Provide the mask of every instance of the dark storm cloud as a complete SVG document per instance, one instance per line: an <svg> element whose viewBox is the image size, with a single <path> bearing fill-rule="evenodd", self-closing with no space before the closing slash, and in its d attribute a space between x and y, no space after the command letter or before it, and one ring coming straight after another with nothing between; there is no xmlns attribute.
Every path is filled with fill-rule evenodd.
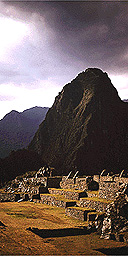
<svg viewBox="0 0 128 256"><path fill-rule="evenodd" d="M69 55L76 58L91 65L96 65L100 64L101 67L111 70L117 69L127 70L128 62L124 57L127 52L128 48L127 44L128 40L127 36L128 34L128 3L108 3L104 2L100 3L90 3L86 2L84 3L61 3L57 5L56 13L53 25L60 42L61 49Z"/></svg>
<svg viewBox="0 0 128 256"><path fill-rule="evenodd" d="M128 63L128 2L114 1L61 1L8 1L0 1L0 94L2 95L0 99L1 117L13 109L20 111L37 105L44 106L51 106L55 97L65 84L71 81L79 73L89 67L97 67L107 72L115 87L119 90L119 94L122 99L128 98L128 85L127 81L128 77L128 73L127 69Z"/></svg>
<svg viewBox="0 0 128 256"><path fill-rule="evenodd" d="M62 65L73 62L75 67L78 65L77 61L81 62L81 66L87 65L90 66L98 66L109 71L113 71L126 72L128 64L128 37L127 39L128 31L128 2L56 2L41 2L26 2L7 2L7 5L14 6L20 11L16 13L17 18L28 20L32 15L36 13L43 17L46 23L53 31L55 35L54 40L51 36L51 40L52 50L58 54L57 58L62 62ZM41 34L42 32L42 28L41 23L38 19L34 21Z"/></svg>

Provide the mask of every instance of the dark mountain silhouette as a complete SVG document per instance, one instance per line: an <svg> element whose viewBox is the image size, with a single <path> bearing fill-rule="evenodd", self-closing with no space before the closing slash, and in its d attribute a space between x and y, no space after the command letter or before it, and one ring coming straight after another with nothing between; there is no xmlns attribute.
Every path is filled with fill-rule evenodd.
<svg viewBox="0 0 128 256"><path fill-rule="evenodd" d="M9 113L1 120L0 121L0 157L3 158L9 155L9 154L12 150L16 150L27 147L30 142L32 139L39 126L39 125L44 119L48 110L48 108L44 107L35 107L28 109L20 113L14 110Z"/></svg>
<svg viewBox="0 0 128 256"><path fill-rule="evenodd" d="M127 102L128 102L128 99L125 99L122 101Z"/></svg>
<svg viewBox="0 0 128 256"><path fill-rule="evenodd" d="M90 68L81 73L73 80L69 84L65 85L63 89L55 99L55 101L52 107L48 112L45 120L43 121L29 146L29 149L34 150L50 165L54 166L60 174L61 170L66 174L71 169L77 168L81 174L92 174L97 173L106 168L116 172L128 167L128 104L122 101L119 97L117 91L111 82L107 74L96 68Z"/></svg>
<svg viewBox="0 0 128 256"><path fill-rule="evenodd" d="M45 164L41 159L41 158L37 153L29 151L26 149L19 149L21 150L13 151L11 152L8 157L4 158L5 159L0 159L0 187L6 182L7 182L15 178L16 176L21 175L27 172L32 171L36 171L42 166Z"/></svg>

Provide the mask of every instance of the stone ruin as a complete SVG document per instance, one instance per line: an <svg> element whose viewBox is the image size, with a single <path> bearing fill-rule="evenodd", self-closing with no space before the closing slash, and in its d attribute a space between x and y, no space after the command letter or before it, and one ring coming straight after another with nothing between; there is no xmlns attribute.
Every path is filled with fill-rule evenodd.
<svg viewBox="0 0 128 256"><path fill-rule="evenodd" d="M113 202L107 206L106 211L105 217L102 224L101 234L101 238L110 239L110 238L115 239L121 241L123 241L123 232L128 231L128 188L127 184L122 184L120 187L119 192L117 193L115 198Z"/></svg>
<svg viewBox="0 0 128 256"><path fill-rule="evenodd" d="M128 185L126 184L122 184L120 187L120 188L115 197L114 201L113 201L109 204L107 206L103 215L97 215L93 222L89 223L88 228L98 232L99 233L101 238L107 239L111 239L122 242L128 242L127 238L128 226Z"/></svg>
<svg viewBox="0 0 128 256"><path fill-rule="evenodd" d="M29 175L29 177L23 177L21 176L17 177L6 185L4 189L4 191L0 192L0 200L1 202L6 201L16 201L31 200L31 201L36 198L40 199L40 194L43 193L47 193L48 191L48 187L59 187L61 177L59 177L53 176L54 168L46 167L42 167L33 175Z"/></svg>
<svg viewBox="0 0 128 256"><path fill-rule="evenodd" d="M124 170L119 174L108 173L106 170L103 170L101 174L92 176L86 176L80 177L77 170L75 173L69 172L68 176L59 176L61 177L54 176L54 168L49 168L41 167L38 172L36 172L32 177L17 178L11 182L9 186L6 186L0 194L0 201L15 201L30 200L30 201L43 203L54 206L61 207L65 208L65 213L67 216L76 218L88 222L88 230L94 230L100 233L101 238L108 239L115 239L119 241L126 241L127 239L124 234L128 231L128 186L127 188L128 180L128 173Z"/></svg>
<svg viewBox="0 0 128 256"><path fill-rule="evenodd" d="M103 215L97 215L93 222L89 223L88 229L92 229L96 230L100 233L101 237L101 238L108 239L113 239L119 241L123 241L127 242L127 238L125 236L125 232L128 232L128 173L123 170L120 174L112 175L111 176L108 172L105 176L105 171L101 173L100 177L99 178L99 198L103 198L111 201L106 207Z"/></svg>

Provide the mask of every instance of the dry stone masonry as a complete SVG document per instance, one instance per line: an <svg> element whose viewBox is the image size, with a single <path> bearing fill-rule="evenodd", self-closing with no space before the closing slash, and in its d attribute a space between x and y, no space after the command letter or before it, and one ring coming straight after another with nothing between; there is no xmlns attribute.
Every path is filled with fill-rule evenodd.
<svg viewBox="0 0 128 256"><path fill-rule="evenodd" d="M120 186L120 190L117 194L113 202L107 206L106 211L106 215L103 221L103 223L101 233L101 238L109 239L112 238L120 241L124 241L125 239L125 232L128 231L128 188L127 184L122 184L121 188Z"/></svg>
<svg viewBox="0 0 128 256"><path fill-rule="evenodd" d="M39 169L39 171L32 176L26 177L18 177L7 185L0 193L0 201L17 201L28 200L53 206L65 208L65 214L70 217L78 219L82 221L88 221L88 228L97 230L101 234L101 238L109 239L113 238L117 240L122 241L126 240L124 233L128 231L128 186L127 188L128 181L128 177L127 172L123 171L119 174L115 175L107 173L105 169L100 175L78 177L78 171L72 178L71 171L68 176L59 177L55 176L52 176L53 174L49 168L45 169L44 167Z"/></svg>

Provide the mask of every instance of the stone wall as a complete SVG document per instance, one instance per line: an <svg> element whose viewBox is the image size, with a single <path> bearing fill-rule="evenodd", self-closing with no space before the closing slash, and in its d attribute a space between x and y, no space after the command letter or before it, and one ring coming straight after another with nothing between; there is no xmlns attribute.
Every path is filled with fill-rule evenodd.
<svg viewBox="0 0 128 256"><path fill-rule="evenodd" d="M65 181L67 178L67 176L62 176L62 182L66 182Z"/></svg>
<svg viewBox="0 0 128 256"><path fill-rule="evenodd" d="M108 175L106 176L100 176L100 180L99 181L100 183L106 181L114 181L114 176L110 176Z"/></svg>
<svg viewBox="0 0 128 256"><path fill-rule="evenodd" d="M75 184L67 184L64 182L60 182L60 188L65 189L71 189L78 190L80 188Z"/></svg>
<svg viewBox="0 0 128 256"><path fill-rule="evenodd" d="M94 211L91 209L87 209L85 210L84 208L76 207L70 207L72 208L69 207L65 209L65 214L70 217L73 217L82 221L87 221L87 213L92 212L90 211Z"/></svg>
<svg viewBox="0 0 128 256"><path fill-rule="evenodd" d="M48 189L48 190L50 194L59 195L63 195L64 194L64 190L63 189L49 188Z"/></svg>
<svg viewBox="0 0 128 256"><path fill-rule="evenodd" d="M87 193L82 191L77 191L79 192L75 191L66 191L64 192L65 198L74 200L78 200L83 197L83 198L86 197L87 197Z"/></svg>
<svg viewBox="0 0 128 256"><path fill-rule="evenodd" d="M120 187L120 186L119 182L111 181L102 181L101 183L100 181L99 188L99 196L100 198L104 198L110 200L114 200L115 197L117 192L118 192L118 191Z"/></svg>
<svg viewBox="0 0 128 256"><path fill-rule="evenodd" d="M112 239L123 242L125 241L125 232L127 232L128 230L128 188L127 184L123 184L113 202L114 203L109 204L107 208L106 207L106 212L105 217L103 221L102 226L101 238L110 239ZM128 242L127 240L126 242Z"/></svg>
<svg viewBox="0 0 128 256"><path fill-rule="evenodd" d="M49 194L42 194L40 195L41 201L41 203L48 204L48 205L60 207L65 208L70 206L74 206L76 203L75 201L71 200L65 200L53 195Z"/></svg>
<svg viewBox="0 0 128 256"><path fill-rule="evenodd" d="M65 213L67 216L76 218L82 221L85 221L86 219L85 212L82 210L78 210L77 207L73 208L75 207L69 208L70 207L66 208Z"/></svg>
<svg viewBox="0 0 128 256"><path fill-rule="evenodd" d="M94 199L92 198L81 198L80 201L79 206L81 207L85 207L93 209L100 212L104 212L107 206L111 201L103 199L92 200Z"/></svg>
<svg viewBox="0 0 128 256"><path fill-rule="evenodd" d="M115 176L114 179L115 182L123 183L127 184L126 183L128 184L128 178L126 177L120 177L122 178L118 177Z"/></svg>
<svg viewBox="0 0 128 256"><path fill-rule="evenodd" d="M20 198L20 194L8 193L0 193L0 202L14 202L19 200Z"/></svg>
<svg viewBox="0 0 128 256"><path fill-rule="evenodd" d="M100 175L94 175L93 178L93 180L99 183L100 181Z"/></svg>
<svg viewBox="0 0 128 256"><path fill-rule="evenodd" d="M65 175L63 179L62 177L62 182L60 182L60 187L64 189L76 189L81 190L88 189L86 177L80 177L82 178L76 177L75 179L69 178L68 177L67 181Z"/></svg>
<svg viewBox="0 0 128 256"><path fill-rule="evenodd" d="M66 199L77 200L78 200L82 197L87 197L87 193L83 191L76 190L72 190L58 189L50 188L48 189L50 194L61 195L63 195Z"/></svg>
<svg viewBox="0 0 128 256"><path fill-rule="evenodd" d="M76 177L75 179L69 178L66 180L66 177L62 178L62 182L60 182L60 187L63 189L70 189L83 190L87 190L89 189L94 190L98 190L99 175L95 175L95 179L94 181L93 177L89 176L83 177Z"/></svg>
<svg viewBox="0 0 128 256"><path fill-rule="evenodd" d="M36 181L36 183L40 183L44 185L45 186L47 186L47 179L49 178L45 177L40 177L34 178L36 177L30 177L32 178L27 178L27 180L33 183Z"/></svg>
<svg viewBox="0 0 128 256"><path fill-rule="evenodd" d="M75 183L75 179L70 178L66 179L67 177L64 176L62 179L62 181L60 183L60 187L64 189L67 189L71 187L74 187Z"/></svg>
<svg viewBox="0 0 128 256"><path fill-rule="evenodd" d="M84 178L78 178L78 176L76 179L76 183L79 189L81 190L88 189L86 177Z"/></svg>

